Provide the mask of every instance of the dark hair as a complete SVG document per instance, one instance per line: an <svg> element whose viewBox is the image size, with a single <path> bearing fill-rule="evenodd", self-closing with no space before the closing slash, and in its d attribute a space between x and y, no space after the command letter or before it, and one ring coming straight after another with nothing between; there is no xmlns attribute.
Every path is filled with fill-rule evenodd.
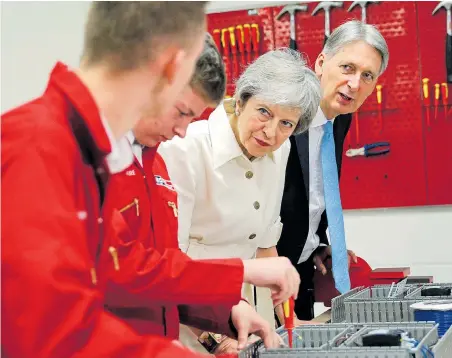
<svg viewBox="0 0 452 358"><path fill-rule="evenodd" d="M205 7L207 2L202 1L92 1L85 29L84 44L82 59L85 65L91 65L105 63L114 71L125 71L137 68L147 61L151 60L161 47L170 43L176 43L185 49L191 48L195 33L201 32L205 23Z"/></svg>
<svg viewBox="0 0 452 358"><path fill-rule="evenodd" d="M194 73L190 83L193 88L197 91L207 100L213 104L218 105L224 98L226 87L226 83L225 66L220 53L216 46L214 41L209 33L207 32L203 51L197 61Z"/></svg>

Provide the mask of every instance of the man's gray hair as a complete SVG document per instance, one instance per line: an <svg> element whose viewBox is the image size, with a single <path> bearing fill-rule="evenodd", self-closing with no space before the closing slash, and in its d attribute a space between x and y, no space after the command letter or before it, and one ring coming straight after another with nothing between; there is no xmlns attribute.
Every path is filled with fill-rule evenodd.
<svg viewBox="0 0 452 358"><path fill-rule="evenodd" d="M236 83L236 88L234 96L235 102L240 100L243 107L252 96L270 104L278 105L294 109L301 110L301 116L293 134L297 134L307 130L317 112L320 101L321 95L320 83L314 72L306 66L306 63L302 56L299 52L286 48L270 51L260 56L257 60L247 67Z"/></svg>
<svg viewBox="0 0 452 358"><path fill-rule="evenodd" d="M385 71L388 65L389 57L389 52L387 44L383 36L373 25L367 24L357 20L353 20L345 23L335 29L326 42L322 51L328 56L334 56L340 49L349 44L358 41L363 41L370 45L380 54L382 61L379 74L380 75Z"/></svg>

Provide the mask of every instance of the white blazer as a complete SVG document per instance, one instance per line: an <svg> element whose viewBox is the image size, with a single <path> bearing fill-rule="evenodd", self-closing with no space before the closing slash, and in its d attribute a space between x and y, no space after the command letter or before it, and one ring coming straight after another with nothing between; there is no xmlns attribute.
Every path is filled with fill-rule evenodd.
<svg viewBox="0 0 452 358"><path fill-rule="evenodd" d="M236 140L223 105L219 105L210 116L208 121L203 120L190 124L185 139L177 138L160 145L158 151L163 157L168 169L169 175L178 194L179 225L178 234L180 248L193 258L223 258L238 257L244 259L254 258L257 248L268 248L276 245L281 234L282 226L279 215L284 185L286 166L290 149L289 139L276 151L269 155L250 161L243 153Z"/></svg>

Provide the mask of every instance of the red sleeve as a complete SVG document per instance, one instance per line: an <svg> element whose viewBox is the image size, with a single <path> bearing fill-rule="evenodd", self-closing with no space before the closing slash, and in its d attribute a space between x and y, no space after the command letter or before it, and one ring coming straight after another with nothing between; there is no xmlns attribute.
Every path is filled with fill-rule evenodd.
<svg viewBox="0 0 452 358"><path fill-rule="evenodd" d="M30 143L20 146L13 137L5 138L5 130L2 135L2 293L1 301L2 319L2 352L10 358L93 357L154 357L159 358L203 356L186 350L161 337L145 338L136 335L121 321L105 312L103 308L103 293L91 282L89 271L91 263L87 246L87 235L76 213L74 202L74 168L69 165L70 160L65 143L57 138L53 142L40 139L42 145L47 147L43 150Z"/></svg>
<svg viewBox="0 0 452 358"><path fill-rule="evenodd" d="M116 247L118 251L120 270L111 272L112 279L108 287L109 304L145 304L151 302L172 305L186 304L215 305L223 305L231 307L240 301L243 281L243 263L241 259L193 260L178 249L167 249L161 254L153 248L145 248L141 243L127 239L121 240L122 235L131 235L121 216L116 210L113 214L113 227L115 231L111 236L119 240ZM221 276L221 280L214 279Z"/></svg>

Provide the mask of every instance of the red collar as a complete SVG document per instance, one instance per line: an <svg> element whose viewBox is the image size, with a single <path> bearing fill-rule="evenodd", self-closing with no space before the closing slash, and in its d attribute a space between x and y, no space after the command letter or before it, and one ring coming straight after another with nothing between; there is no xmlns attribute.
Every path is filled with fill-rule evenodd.
<svg viewBox="0 0 452 358"><path fill-rule="evenodd" d="M58 88L64 95L67 99L69 103L82 119L87 128L89 133L92 136L93 144L103 157L111 152L111 147L109 139L106 133L100 117L99 109L87 87L83 84L79 77L64 64L58 61L51 73L49 83L49 87L54 86Z"/></svg>

